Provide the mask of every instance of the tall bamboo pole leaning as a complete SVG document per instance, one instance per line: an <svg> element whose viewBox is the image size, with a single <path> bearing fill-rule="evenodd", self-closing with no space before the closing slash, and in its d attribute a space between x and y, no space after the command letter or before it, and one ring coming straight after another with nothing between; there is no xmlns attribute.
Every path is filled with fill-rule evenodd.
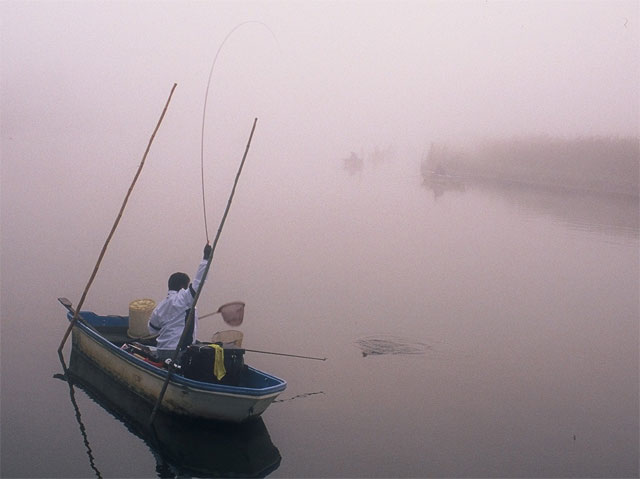
<svg viewBox="0 0 640 479"><path fill-rule="evenodd" d="M252 127L246 147L239 168L237 172L231 192L223 215L220 224L213 242L212 247L203 275L203 279L200 283L185 322L185 325L176 350L171 359L171 364L168 369L166 377L162 388L149 419L149 425L153 424L158 409L166 392L172 373L174 363L188 336L187 332L191 330L195 319L195 308L207 277L208 272L210 268L215 250L230 208L235 192L250 146L257 122L257 118L255 118Z"/></svg>
<svg viewBox="0 0 640 479"><path fill-rule="evenodd" d="M103 246L96 264L79 302L76 308L75 313L66 331L58 349L59 355L73 327L80 317L80 311L90 287L96 275L109 243L114 234L116 229L123 214L125 207L141 172L155 136L162 122L177 84L174 83L161 115L151 136L138 169L128 190L118 214L110 232Z"/></svg>

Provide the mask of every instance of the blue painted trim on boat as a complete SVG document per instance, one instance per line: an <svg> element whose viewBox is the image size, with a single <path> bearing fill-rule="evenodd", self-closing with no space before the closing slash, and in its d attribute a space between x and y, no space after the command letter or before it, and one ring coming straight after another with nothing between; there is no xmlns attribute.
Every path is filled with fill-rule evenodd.
<svg viewBox="0 0 640 479"><path fill-rule="evenodd" d="M88 323L95 327L104 327L108 326L115 327L128 327L129 323L129 316L108 315L110 316L99 315L93 312L89 311L81 311L80 316ZM69 319L73 317L72 313L68 312L67 316Z"/></svg>
<svg viewBox="0 0 640 479"><path fill-rule="evenodd" d="M170 382L178 385L211 392L216 392L258 397L280 392L286 389L287 384L285 380L248 366L251 371L271 382L275 382L276 384L262 388L256 388L233 386L203 382L189 379L179 375L173 374ZM128 362L151 373L164 379L167 375L167 371L156 367L138 358L119 348L107 340L96 331L85 324L81 322L77 322L75 326L82 330L86 334L99 343L106 349ZM105 326L113 324L102 324L105 318L126 318L127 322L125 326L128 326L128 317L108 316L100 316L88 311L81 311L80 316L91 325L103 325ZM74 316L69 312L67 315L70 320Z"/></svg>

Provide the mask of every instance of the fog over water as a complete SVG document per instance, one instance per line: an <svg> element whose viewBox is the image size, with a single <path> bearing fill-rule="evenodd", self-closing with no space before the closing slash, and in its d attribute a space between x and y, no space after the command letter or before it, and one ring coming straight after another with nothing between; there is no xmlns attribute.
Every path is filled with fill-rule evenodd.
<svg viewBox="0 0 640 479"><path fill-rule="evenodd" d="M239 28L227 41L216 65L210 91L204 139L205 171L211 229L218 223L254 117L259 120L243 191L253 208L285 190L298 192L289 208L304 209L311 182L326 189L323 179L351 150L367 156L374 148L390 148L400 175L416 175L419 159L432 140L460 142L487 136L493 138L523 135L580 136L636 136L638 132L638 4L634 2L422 2L213 2L4 2L2 6L2 166L3 258L17 257L17 242L8 240L20 230L39 240L62 234L60 225L85 224L86 253L98 249L129 184L173 82L179 84L121 228L147 232L135 254L145 263L169 233L176 245L201 243L200 147L204 94L213 56L228 32L242 21L258 21ZM177 210L184 225L167 228Z"/></svg>
<svg viewBox="0 0 640 479"><path fill-rule="evenodd" d="M255 135L199 307L203 314L237 298L248 303L243 333L254 348L330 357L326 363L287 362L258 355L246 360L288 380L287 393L265 413L265 424L283 459L274 477L638 476L638 317L639 311L638 194L613 196L478 184L423 185L421 162L432 143L464 146L484 139L541 138L638 138L640 108L640 5L635 1L422 1L398 2L157 2L4 2L0 3L1 291L1 476L6 477L84 477L90 474L69 401L68 388L51 377L60 371L55 352L67 324L57 296L78 302L174 83L177 87L130 200L84 305L100 313L125 314L132 298L164 298L168 274L180 269L192 275L206 240L203 220L200 152L205 90L214 55L229 32L241 23L219 54L209 90L204 137L204 178L210 238L214 237L254 120L258 118ZM153 454L84 396L79 396L98 461L108 476L155 476ZM364 160L361 167L348 172L343 161L353 152ZM201 325L204 336L221 328L221 322Z"/></svg>

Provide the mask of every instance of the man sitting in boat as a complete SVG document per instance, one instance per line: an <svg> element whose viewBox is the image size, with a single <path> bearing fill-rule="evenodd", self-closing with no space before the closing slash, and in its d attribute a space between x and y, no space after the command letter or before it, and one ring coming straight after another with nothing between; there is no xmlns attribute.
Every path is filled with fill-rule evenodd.
<svg viewBox="0 0 640 479"><path fill-rule="evenodd" d="M172 273L168 281L168 296L160 302L151 314L148 324L149 334L158 334L157 341L157 358L162 361L169 358L173 358L183 332L197 290L204 280L203 276L212 247L208 244L204 247L203 258L199 265L192 284L188 275L181 272ZM194 313L193 326L189 332L185 342L185 347L195 342L196 338L198 317L197 318L197 309Z"/></svg>

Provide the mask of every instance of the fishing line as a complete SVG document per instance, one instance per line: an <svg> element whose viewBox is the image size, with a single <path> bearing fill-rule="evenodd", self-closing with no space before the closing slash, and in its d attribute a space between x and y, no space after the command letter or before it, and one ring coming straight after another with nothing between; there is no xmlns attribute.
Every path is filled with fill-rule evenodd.
<svg viewBox="0 0 640 479"><path fill-rule="evenodd" d="M279 47L278 41L274 33L265 23L258 21L250 20L238 24L228 33L221 43L214 57L210 71L206 88L204 101L202 121L201 140L201 173L202 195L203 208L204 224L207 243L209 243L208 229L206 208L204 174L204 138L206 114L207 102L212 76L218 57L223 47L230 36L237 30L243 26L249 24L258 24L264 26L271 34Z"/></svg>

